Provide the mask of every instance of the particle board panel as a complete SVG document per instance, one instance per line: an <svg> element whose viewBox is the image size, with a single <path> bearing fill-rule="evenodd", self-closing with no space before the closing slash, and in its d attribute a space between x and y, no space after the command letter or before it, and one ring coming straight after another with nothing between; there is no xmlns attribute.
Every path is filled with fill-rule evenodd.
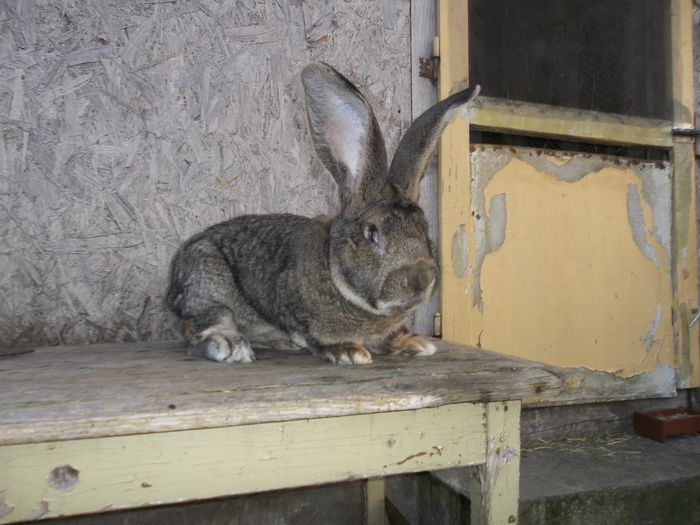
<svg viewBox="0 0 700 525"><path fill-rule="evenodd" d="M373 105L391 153L411 121L410 0L352 0L348 2L200 1L107 2L102 0L0 2L0 246L0 292L5 299L0 306L0 346L78 344L117 341L160 340L171 338L161 302L170 257L182 240L209 225L245 213L292 212L314 217L336 210L336 187L314 154L308 134L299 72L308 62L321 60L333 65L359 85Z"/></svg>

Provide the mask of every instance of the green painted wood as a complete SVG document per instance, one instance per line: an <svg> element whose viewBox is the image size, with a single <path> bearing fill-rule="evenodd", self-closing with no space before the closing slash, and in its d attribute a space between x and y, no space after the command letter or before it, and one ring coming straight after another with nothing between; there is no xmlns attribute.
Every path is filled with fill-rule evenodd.
<svg viewBox="0 0 700 525"><path fill-rule="evenodd" d="M193 430L0 446L0 510L0 523L203 499L393 474L445 468L480 463L486 459L484 404L461 404L426 409ZM376 523L377 490L370 499L370 523Z"/></svg>
<svg viewBox="0 0 700 525"><path fill-rule="evenodd" d="M0 523L177 502L411 472L485 463L486 480L502 479L486 459L494 454L486 435L498 424L490 414L505 400L557 397L561 384L557 371L535 363L435 340L439 352L427 358L377 357L371 365L350 367L327 364L306 353L259 351L256 364L227 365L189 357L181 345L169 342L45 348L0 359ZM379 491L369 491L367 518L377 521ZM506 491L497 499L506 508L517 507L517 492ZM510 419L507 441L514 444L515 419Z"/></svg>
<svg viewBox="0 0 700 525"><path fill-rule="evenodd" d="M384 478L372 478L365 481L365 521L367 525L384 525L385 521L385 483Z"/></svg>
<svg viewBox="0 0 700 525"><path fill-rule="evenodd" d="M518 400L509 402L491 403L486 406L486 462L474 468L470 493L472 525L490 525L513 524L517 522L518 512L520 469L520 414L521 404Z"/></svg>

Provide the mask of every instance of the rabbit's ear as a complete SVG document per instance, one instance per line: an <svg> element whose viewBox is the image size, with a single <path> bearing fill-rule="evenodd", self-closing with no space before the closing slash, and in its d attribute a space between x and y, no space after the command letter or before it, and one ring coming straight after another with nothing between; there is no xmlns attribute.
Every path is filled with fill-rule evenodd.
<svg viewBox="0 0 700 525"><path fill-rule="evenodd" d="M301 74L306 96L307 114L316 152L339 186L342 207L348 206L351 202L360 203L379 195L386 182L387 164L385 145L375 117L369 104L353 84L328 65L321 63L307 65Z"/></svg>
<svg viewBox="0 0 700 525"><path fill-rule="evenodd" d="M400 142L389 169L388 184L399 188L413 200L418 200L420 189L420 183L439 138L446 127L474 97L478 95L480 87L475 85L452 95L430 108L417 118L409 128Z"/></svg>

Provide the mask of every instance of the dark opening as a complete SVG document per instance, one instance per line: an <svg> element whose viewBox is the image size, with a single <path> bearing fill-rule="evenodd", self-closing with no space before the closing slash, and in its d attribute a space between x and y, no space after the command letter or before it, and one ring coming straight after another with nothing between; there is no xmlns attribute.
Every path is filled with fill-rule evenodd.
<svg viewBox="0 0 700 525"><path fill-rule="evenodd" d="M669 161L669 151L662 148L653 148L637 146L618 146L606 144L579 142L575 142L568 140L518 135L470 129L470 144L484 144L543 149L548 150L598 154L650 161Z"/></svg>
<svg viewBox="0 0 700 525"><path fill-rule="evenodd" d="M671 3L667 0L469 0L469 45L470 79L482 85L482 94L506 99L653 118L670 119L672 114L669 12Z"/></svg>

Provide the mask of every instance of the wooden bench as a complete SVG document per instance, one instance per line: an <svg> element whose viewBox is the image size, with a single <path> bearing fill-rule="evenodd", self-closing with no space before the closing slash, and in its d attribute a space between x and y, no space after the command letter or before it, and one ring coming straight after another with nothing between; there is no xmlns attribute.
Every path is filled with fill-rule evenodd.
<svg viewBox="0 0 700 525"><path fill-rule="evenodd" d="M437 341L439 352L427 358L377 357L372 365L353 367L329 365L306 353L259 352L259 360L251 365L225 365L187 356L183 347L176 343L144 343L42 348L26 353L0 357L0 523L140 507L367 478L367 523L384 523L383 476L477 464L472 502L473 523L514 523L517 519L519 467L519 420L521 400L535 396L540 400L557 393L561 380L548 368L485 351Z"/></svg>

